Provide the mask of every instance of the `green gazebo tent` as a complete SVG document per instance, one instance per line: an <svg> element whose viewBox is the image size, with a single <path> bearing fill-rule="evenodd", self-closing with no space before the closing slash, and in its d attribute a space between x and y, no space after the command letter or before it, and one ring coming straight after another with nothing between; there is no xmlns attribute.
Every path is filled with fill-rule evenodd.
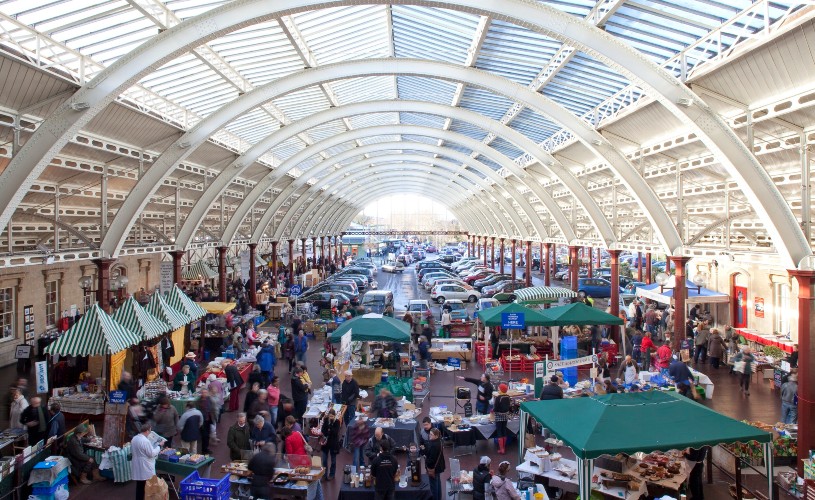
<svg viewBox="0 0 815 500"><path fill-rule="evenodd" d="M521 407L519 442L524 442L527 417L531 416L572 449L577 458L581 498L589 498L594 459L605 454L665 451L672 449L696 448L723 443L757 441L763 444L768 478L772 489L772 467L771 434L718 413L689 399L672 392L653 391L641 393L625 393L557 400L522 402ZM519 462L523 460L524 447L519 447ZM642 425L642 422L658 422L660 425Z"/></svg>
<svg viewBox="0 0 815 500"><path fill-rule="evenodd" d="M542 311L542 314L550 320L549 326L588 325L623 325L623 319L579 302L563 306L555 307Z"/></svg>
<svg viewBox="0 0 815 500"><path fill-rule="evenodd" d="M408 323L375 313L362 315L345 322L333 332L329 336L330 343L340 343L343 335L351 329L353 341L377 341L406 343L410 343L409 327Z"/></svg>
<svg viewBox="0 0 815 500"><path fill-rule="evenodd" d="M540 312L517 303L510 303L502 306L488 308L477 312L477 317L487 326L501 326L502 322L502 313L524 314L524 321L526 325L533 326L551 326L552 320Z"/></svg>

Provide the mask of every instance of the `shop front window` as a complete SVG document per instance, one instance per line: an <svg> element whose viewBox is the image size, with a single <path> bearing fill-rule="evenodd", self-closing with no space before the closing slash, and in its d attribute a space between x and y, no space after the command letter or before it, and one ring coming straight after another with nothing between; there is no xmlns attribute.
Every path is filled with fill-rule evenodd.
<svg viewBox="0 0 815 500"><path fill-rule="evenodd" d="M13 288L0 288L0 340L15 339L15 294Z"/></svg>
<svg viewBox="0 0 815 500"><path fill-rule="evenodd" d="M55 328L57 325L57 321L59 318L59 308L58 285L58 281L49 281L45 283L45 302L46 328Z"/></svg>
<svg viewBox="0 0 815 500"><path fill-rule="evenodd" d="M774 331L784 335L790 335L790 285L785 283L776 283L774 291L775 319Z"/></svg>

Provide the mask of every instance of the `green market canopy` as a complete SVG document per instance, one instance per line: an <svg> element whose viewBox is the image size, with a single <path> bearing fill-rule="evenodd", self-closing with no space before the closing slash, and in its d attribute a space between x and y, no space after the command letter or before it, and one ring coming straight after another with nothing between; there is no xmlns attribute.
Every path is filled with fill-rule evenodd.
<svg viewBox="0 0 815 500"><path fill-rule="evenodd" d="M591 307L579 302L552 308L540 312L550 320L549 326L588 325L623 325L622 319L595 308Z"/></svg>
<svg viewBox="0 0 815 500"><path fill-rule="evenodd" d="M167 293L165 297L166 301L171 307L180 312L183 313L192 320L195 320L206 316L207 311L191 299L181 290L175 284Z"/></svg>
<svg viewBox="0 0 815 500"><path fill-rule="evenodd" d="M112 316L114 320L132 332L136 333L143 340L150 340L160 336L167 332L171 329L169 324L151 314L143 307L131 296L116 310Z"/></svg>
<svg viewBox="0 0 815 500"><path fill-rule="evenodd" d="M521 303L537 304L558 302L562 298L566 298L570 299L576 297L577 293L569 289L560 287L538 286L519 289L514 292L516 298L516 302Z"/></svg>
<svg viewBox="0 0 815 500"><path fill-rule="evenodd" d="M46 354L66 356L102 356L116 353L140 343L142 339L140 335L129 330L117 322L102 310L98 304L93 304L83 316L64 334L44 349Z"/></svg>
<svg viewBox="0 0 815 500"><path fill-rule="evenodd" d="M375 313L362 315L345 322L329 335L329 339L330 343L340 343L343 335L350 330L352 331L352 341L377 341L406 343L410 342L409 327L408 323Z"/></svg>
<svg viewBox="0 0 815 500"><path fill-rule="evenodd" d="M623 393L598 396L556 400L522 402L521 407L521 424L519 442L525 441L527 415L531 416L572 449L578 461L578 476L581 498L589 498L594 458L607 454L664 451L672 449L696 448L723 443L757 441L764 444L765 458L769 457L768 478L773 479L772 467L771 434L718 413L685 397L672 392L652 391L641 393ZM658 423L658 425L642 425L643 422ZM522 460L523 446L518 457Z"/></svg>
<svg viewBox="0 0 815 500"><path fill-rule="evenodd" d="M152 294L149 302L146 308L151 314L170 325L173 330L183 327L193 319L169 305L159 292Z"/></svg>
<svg viewBox="0 0 815 500"><path fill-rule="evenodd" d="M521 409L527 412L571 448L578 458L592 459L604 454L647 452L658 450L683 449L687 447L698 448L702 446L755 440L764 443L772 441L771 434L723 415L674 392L650 391L651 392L610 394L601 396L544 401L530 401L521 404ZM660 425L642 425L642 422L658 422Z"/></svg>
<svg viewBox="0 0 815 500"><path fill-rule="evenodd" d="M517 303L511 303L501 306L488 308L477 312L478 318L487 326L502 326L502 313L524 314L524 324L530 326L550 326L551 320L539 311L534 310Z"/></svg>

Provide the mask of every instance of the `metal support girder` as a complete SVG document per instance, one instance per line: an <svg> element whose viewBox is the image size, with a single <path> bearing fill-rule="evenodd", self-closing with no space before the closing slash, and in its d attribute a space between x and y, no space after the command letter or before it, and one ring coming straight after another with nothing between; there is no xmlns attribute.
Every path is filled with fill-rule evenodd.
<svg viewBox="0 0 815 500"><path fill-rule="evenodd" d="M571 172L552 156L518 131L480 114L465 109L428 102L401 100L397 101L379 100L348 104L315 113L271 134L257 143L234 161L232 165L249 165L266 151L308 129L342 118L380 112L384 109L395 112L427 113L467 122L494 133L527 152L554 175L561 179L564 185L572 191L607 245L614 241L614 233L596 202ZM186 226L199 224L200 212L211 204L222 184L214 184L201 195L198 203L202 206L193 210L182 228L177 244L182 248L188 244L196 229ZM287 169L282 165L271 174L256 184L238 209L235 216L242 221L252 199L263 194L279 179L285 177ZM545 191L536 181L524 183L540 199ZM226 168L223 174L234 179L239 170ZM226 234L232 234L228 229Z"/></svg>
<svg viewBox="0 0 815 500"><path fill-rule="evenodd" d="M20 212L18 215L48 222L61 229L66 231L74 237L86 244L89 249L97 249L98 247L87 235L68 224L53 217L33 212Z"/></svg>
<svg viewBox="0 0 815 500"><path fill-rule="evenodd" d="M723 164L735 178L763 220L770 222L768 229L783 261L794 266L812 254L809 242L805 240L796 218L767 173L723 120L691 91L646 56L624 42L557 8L543 4L512 0L475 5L469 0L424 1L423 5L494 16L571 44L621 72L628 78L639 83L684 123L698 132L709 149L721 156ZM49 159L58 153L73 132L77 132L119 94L159 65L201 44L245 25L265 21L285 13L289 15L320 8L324 3L316 0L281 0L272 3L264 0L231 3L212 9L153 38L119 59L80 89L48 118L0 175L0 228L4 227L27 191L28 185L42 173ZM683 245L664 208L646 186L643 192L635 187L630 190L645 197L645 210L658 230L659 238L667 249L678 242L677 249ZM570 121L561 123L584 142L598 135L572 115ZM126 211L126 220L121 223L127 233L145 196ZM593 152L605 155L618 152L598 137L596 147L589 146ZM347 0L348 4L377 3L377 0ZM687 108L677 103L689 99L696 104ZM411 4L414 0L393 0L395 4ZM152 190L159 183L152 183L147 190ZM466 81L451 75L450 80ZM347 2L333 2L335 7Z"/></svg>
<svg viewBox="0 0 815 500"><path fill-rule="evenodd" d="M298 204L301 200L304 202L319 191L323 185L330 185L332 190L343 194L346 186L363 176L367 182L378 174L396 171L414 172L418 171L434 174L443 171L442 180L448 180L456 174L450 174L448 169L457 170L459 166L449 161L412 154L390 155L376 156L376 162L383 162L374 166L369 166L371 160L365 159L342 167L312 186L302 193L291 209L296 212L302 204ZM481 178L471 172L461 172L460 175L486 191L490 189L489 184ZM497 200L500 205L508 212L508 216L516 215L513 219L516 224L520 222L511 205L503 198ZM253 237L253 240L263 233L264 229L259 226ZM355 172L355 177L345 177L349 171ZM311 213L311 205L305 209L304 213ZM434 166L429 166L425 163L431 159ZM398 161L412 162L402 164Z"/></svg>
<svg viewBox="0 0 815 500"><path fill-rule="evenodd" d="M395 181L407 191L412 190L417 194L430 193L440 198L438 199L444 199L445 193L449 196L449 192L445 189L437 185L425 183L418 181L395 178L386 178L370 182L366 181L360 183L356 186L351 186L342 192L343 200L350 201L353 205L357 203L357 192L362 188L363 192L370 192L372 196L381 196L374 189L375 186L380 186L389 182ZM311 214L320 215L322 211L317 207L326 200L317 197L304 212L306 216ZM275 233L276 235L281 233L288 226L286 216L285 216ZM298 221L290 234L296 236L300 235L299 229L302 224ZM357 213L360 210L365 206L357 204ZM333 213L329 211L325 213Z"/></svg>
<svg viewBox="0 0 815 500"><path fill-rule="evenodd" d="M578 119L566 109L544 96L523 87L505 78L476 70L442 62L405 59L379 60L373 59L345 62L308 70L285 77L258 88L227 104L182 136L157 159L153 166L136 185L117 213L116 232L124 235L129 230L130 220L144 205L142 198L151 195L156 186L172 169L173 164L184 159L211 134L226 125L231 119L273 97L334 79L386 74L402 74L433 77L451 81L459 81L489 89L498 94L510 97L571 129L589 149L599 154L615 168L628 188L638 199L656 227L665 248L680 242L670 217L656 196L623 154L586 123ZM110 233L103 243L118 251L122 243ZM523 179L527 175L510 161L513 173ZM239 164L238 172L247 167ZM561 228L568 235L565 223ZM227 185L226 178L220 184ZM219 176L212 184L218 183Z"/></svg>

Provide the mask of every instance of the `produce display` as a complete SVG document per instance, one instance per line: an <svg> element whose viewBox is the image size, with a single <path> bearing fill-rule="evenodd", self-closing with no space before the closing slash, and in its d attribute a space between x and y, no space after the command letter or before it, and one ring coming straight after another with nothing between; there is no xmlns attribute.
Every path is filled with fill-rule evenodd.
<svg viewBox="0 0 815 500"><path fill-rule="evenodd" d="M722 445L737 457L745 459L763 460L763 450L761 444L756 441L750 441L745 443L734 443ZM791 438L787 436L780 436L774 438L772 442L773 457L797 457L797 440ZM797 426L792 426L779 423L772 425L762 422L745 420L743 422L771 433L775 430L783 430L793 427L797 430Z"/></svg>

